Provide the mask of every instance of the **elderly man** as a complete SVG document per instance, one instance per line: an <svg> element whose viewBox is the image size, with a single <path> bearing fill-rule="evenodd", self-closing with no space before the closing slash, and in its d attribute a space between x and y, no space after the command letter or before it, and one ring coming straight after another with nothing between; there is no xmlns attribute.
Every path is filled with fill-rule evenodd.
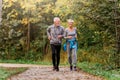
<svg viewBox="0 0 120 80"><path fill-rule="evenodd" d="M56 17L53 19L54 23L54 24L48 27L47 30L47 34L48 38L50 41L51 48L52 52L52 56L53 70L53 71L57 70L55 71L59 71L60 56L61 45L63 36L64 34L64 29L60 24L60 18L58 17Z"/></svg>

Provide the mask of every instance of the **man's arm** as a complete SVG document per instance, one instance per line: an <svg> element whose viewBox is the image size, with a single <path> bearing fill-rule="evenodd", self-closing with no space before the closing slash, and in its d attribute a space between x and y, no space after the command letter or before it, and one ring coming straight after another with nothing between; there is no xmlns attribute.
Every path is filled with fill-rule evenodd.
<svg viewBox="0 0 120 80"><path fill-rule="evenodd" d="M61 27L62 29L61 35L58 35L58 37L59 39L64 37L64 27Z"/></svg>
<svg viewBox="0 0 120 80"><path fill-rule="evenodd" d="M48 27L47 30L47 35L49 40L51 40L50 29L50 27Z"/></svg>

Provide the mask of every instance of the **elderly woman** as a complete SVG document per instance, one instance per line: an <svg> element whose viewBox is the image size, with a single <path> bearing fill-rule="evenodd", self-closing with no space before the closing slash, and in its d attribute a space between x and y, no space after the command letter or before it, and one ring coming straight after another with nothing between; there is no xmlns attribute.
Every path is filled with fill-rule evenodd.
<svg viewBox="0 0 120 80"><path fill-rule="evenodd" d="M76 46L77 42L76 44L77 32L76 27L74 27L73 23L74 25L74 21L71 19L69 19L68 22L68 28L66 28L64 34L64 38L66 39L67 47L68 61L70 65L70 69L72 72L72 70L76 71L78 69L76 69L77 55L76 51L77 49L77 44Z"/></svg>

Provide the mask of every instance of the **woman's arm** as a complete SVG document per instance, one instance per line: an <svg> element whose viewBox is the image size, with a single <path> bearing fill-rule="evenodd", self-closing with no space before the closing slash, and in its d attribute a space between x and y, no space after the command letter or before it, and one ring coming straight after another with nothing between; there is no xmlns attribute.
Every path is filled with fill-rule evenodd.
<svg viewBox="0 0 120 80"><path fill-rule="evenodd" d="M77 40L77 28L75 26L75 33L76 31L75 37Z"/></svg>

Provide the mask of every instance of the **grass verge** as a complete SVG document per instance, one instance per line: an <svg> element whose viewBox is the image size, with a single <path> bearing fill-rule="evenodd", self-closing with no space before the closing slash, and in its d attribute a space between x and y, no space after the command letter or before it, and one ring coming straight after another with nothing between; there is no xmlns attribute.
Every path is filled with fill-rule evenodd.
<svg viewBox="0 0 120 80"><path fill-rule="evenodd" d="M103 69L103 65L97 63L93 63L83 62L82 63L78 63L78 67L82 69L84 71L97 76L101 76L102 77L106 79L104 80L120 80L120 69L116 69L112 70Z"/></svg>
<svg viewBox="0 0 120 80"><path fill-rule="evenodd" d="M24 60L1 60L0 58L0 63L9 63L22 64L31 64L44 65L52 65L52 62L50 61L36 61ZM60 63L60 65L64 66L68 65L68 62L64 63Z"/></svg>
<svg viewBox="0 0 120 80"><path fill-rule="evenodd" d="M22 64L34 64L47 65L51 65L51 63L46 61L37 61L25 60L0 60L0 63L9 63Z"/></svg>
<svg viewBox="0 0 120 80"><path fill-rule="evenodd" d="M28 69L26 68L6 68L0 67L0 80L8 80L6 79L13 75L20 73Z"/></svg>

